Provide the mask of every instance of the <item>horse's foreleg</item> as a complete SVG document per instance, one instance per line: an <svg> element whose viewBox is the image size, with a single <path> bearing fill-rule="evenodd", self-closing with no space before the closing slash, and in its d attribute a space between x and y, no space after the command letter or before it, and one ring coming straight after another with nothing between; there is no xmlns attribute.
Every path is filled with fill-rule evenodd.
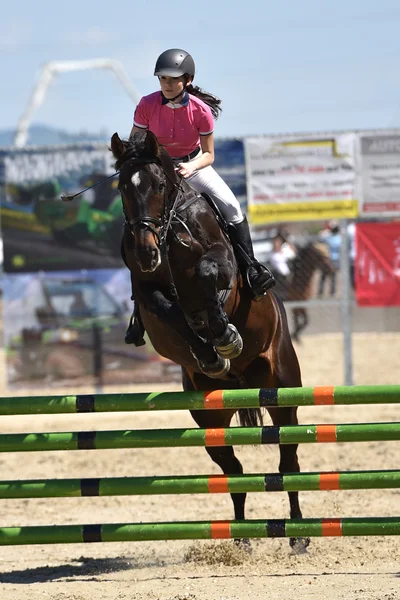
<svg viewBox="0 0 400 600"><path fill-rule="evenodd" d="M242 465L236 456L232 447L228 446L226 447L208 447L206 450L213 462L217 464L225 475L243 475L243 469ZM247 495L246 493L231 493L230 495L233 503L235 520L245 520L245 503ZM242 545L247 549L250 549L250 540L246 538L244 539L235 539L235 543Z"/></svg>
<svg viewBox="0 0 400 600"><path fill-rule="evenodd" d="M300 341L299 335L307 326L309 321L308 316L306 309L302 308L295 308L293 310L294 326L294 330L292 334L292 339L299 343Z"/></svg>
<svg viewBox="0 0 400 600"><path fill-rule="evenodd" d="M281 474L292 473L300 473L300 468L297 454L298 444L290 444L286 445L282 444L279 446L280 456L279 471ZM291 407L285 408L283 407L275 408L270 407L268 411L275 426L294 425L298 425L297 411L297 407ZM299 492L288 492L290 507L290 515L291 519L295 519L302 518L302 514L299 502ZM309 538L290 538L290 546L298 551L304 550L309 544Z"/></svg>
<svg viewBox="0 0 400 600"><path fill-rule="evenodd" d="M177 303L169 299L158 289L153 289L149 288L146 295L142 293L145 297L146 308L171 327L188 343L201 371L213 378L222 377L229 371L230 365L229 360L219 357L212 345L201 337L190 327L182 310Z"/></svg>
<svg viewBox="0 0 400 600"><path fill-rule="evenodd" d="M278 374L271 369L271 365L268 359L264 357L257 357L247 368L244 374L246 378L246 385L253 388L264 387L268 388L285 387L301 387L301 382L300 373L296 356L292 345L287 342L284 355L283 353L283 344L281 349L282 353L277 359L277 365L281 365L282 369ZM298 445L293 444L287 445L279 444L280 457L279 472L283 474L286 473L295 473L300 471L297 453ZM267 407L274 426L278 427L298 424L297 412L297 407ZM298 492L289 492L290 512L290 518L301 518L302 515L299 503Z"/></svg>
<svg viewBox="0 0 400 600"><path fill-rule="evenodd" d="M306 328L308 325L309 321L308 317L308 313L306 309L304 307L303 309L303 319L302 330Z"/></svg>
<svg viewBox="0 0 400 600"><path fill-rule="evenodd" d="M206 450L213 462L217 464L225 475L243 475L243 469L242 465L236 456L231 446L222 447L207 447ZM212 415L208 414L204 411L191 411L192 416L198 425L205 428L210 427L228 427L233 411L212 411ZM245 509L246 493L230 493L234 508L234 516L236 520L245 520ZM236 538L236 543L244 544L247 548L251 545L248 539L241 540Z"/></svg>
<svg viewBox="0 0 400 600"><path fill-rule="evenodd" d="M292 341L299 342L298 332L299 330L298 314L297 309L293 309L293 321L294 329L291 334Z"/></svg>
<svg viewBox="0 0 400 600"><path fill-rule="evenodd" d="M224 278L227 289L230 283L229 276L229 266L232 270L232 264L229 263L226 253L222 247L216 246L207 252L196 265L196 273L198 282L200 282L201 289L204 299L204 303L208 321L208 327L210 339L218 354L223 357L231 359L239 356L242 350L243 346L242 338L234 325L230 323L228 318L224 310L218 295L218 278ZM221 263L226 267L221 269Z"/></svg>
<svg viewBox="0 0 400 600"><path fill-rule="evenodd" d="M210 457L221 469L225 475L243 475L243 468L239 460L235 455L232 446L226 447L214 447L205 448ZM236 520L243 520L245 517L245 507L246 493L232 493L231 496L234 507L234 515Z"/></svg>

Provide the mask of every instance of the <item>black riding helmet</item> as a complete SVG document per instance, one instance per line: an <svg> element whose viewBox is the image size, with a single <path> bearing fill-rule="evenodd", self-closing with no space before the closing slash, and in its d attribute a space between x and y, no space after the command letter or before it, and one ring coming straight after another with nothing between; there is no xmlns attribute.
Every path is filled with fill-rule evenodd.
<svg viewBox="0 0 400 600"><path fill-rule="evenodd" d="M191 55L183 49L170 49L163 52L158 58L156 62L154 73L155 76L162 76L179 77L187 74L194 78L195 72L195 64Z"/></svg>

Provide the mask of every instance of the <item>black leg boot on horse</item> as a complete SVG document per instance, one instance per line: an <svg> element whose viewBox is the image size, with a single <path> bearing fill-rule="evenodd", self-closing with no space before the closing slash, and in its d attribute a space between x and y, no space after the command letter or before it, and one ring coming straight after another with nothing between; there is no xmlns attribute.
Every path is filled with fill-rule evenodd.
<svg viewBox="0 0 400 600"><path fill-rule="evenodd" d="M234 225L229 223L229 233L242 276L245 281L247 281L251 290L255 300L260 300L265 293L275 285L275 278L269 269L264 265L258 262L255 258L248 222L245 216L243 221Z"/></svg>
<svg viewBox="0 0 400 600"><path fill-rule="evenodd" d="M140 314L140 310L139 305L135 300L134 294L132 292L131 300L135 301L134 302L134 310L131 316L127 330L125 336L125 344L132 344L138 347L142 346L146 343L144 339L145 328Z"/></svg>

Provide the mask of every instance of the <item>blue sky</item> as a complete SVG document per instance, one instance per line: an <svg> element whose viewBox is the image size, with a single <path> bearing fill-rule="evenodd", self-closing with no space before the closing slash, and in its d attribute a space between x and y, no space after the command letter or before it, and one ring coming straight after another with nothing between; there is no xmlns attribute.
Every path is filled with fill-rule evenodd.
<svg viewBox="0 0 400 600"><path fill-rule="evenodd" d="M41 66L46 61L111 57L120 60L141 95L157 90L157 81L152 74L155 60L162 51L170 47L184 47L194 56L197 68L196 83L223 99L223 112L216 126L216 136L221 137L287 132L400 127L400 0L273 0L236 0L171 2L156 0L69 0L65 2L42 0L20 0L2 4L0 28L0 52L1 96L0 129L13 128L25 107ZM126 137L131 127L134 105L111 73L95 70L61 75L54 81L44 104L35 115L34 121L73 131L106 129Z"/></svg>

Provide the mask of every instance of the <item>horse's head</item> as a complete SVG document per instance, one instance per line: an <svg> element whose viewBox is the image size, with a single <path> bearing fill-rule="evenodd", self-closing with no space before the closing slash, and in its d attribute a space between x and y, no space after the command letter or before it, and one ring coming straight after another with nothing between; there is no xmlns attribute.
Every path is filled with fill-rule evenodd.
<svg viewBox="0 0 400 600"><path fill-rule="evenodd" d="M116 168L120 170L119 183L119 188L122 198L126 221L134 238L134 249L136 261L143 272L154 272L161 263L161 236L165 235L164 228L165 222L168 215L169 202L168 198L176 184L176 177L172 163L167 154L160 146L155 136L149 131L135 133L128 141L121 140L116 132L111 138L111 151L116 159Z"/></svg>

